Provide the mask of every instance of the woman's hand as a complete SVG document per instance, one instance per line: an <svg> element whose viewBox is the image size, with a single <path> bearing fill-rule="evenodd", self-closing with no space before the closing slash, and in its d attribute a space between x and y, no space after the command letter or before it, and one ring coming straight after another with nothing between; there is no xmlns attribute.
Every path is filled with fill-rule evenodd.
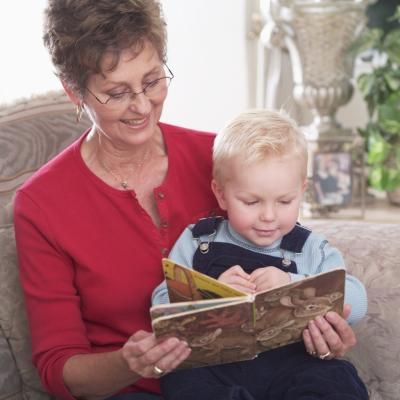
<svg viewBox="0 0 400 400"><path fill-rule="evenodd" d="M248 293L253 293L256 289L256 284L250 281L250 275L245 272L239 265L236 265L231 267L222 273L218 278L218 280L231 286L241 291Z"/></svg>
<svg viewBox="0 0 400 400"><path fill-rule="evenodd" d="M139 331L132 335L122 348L122 356L131 371L142 377L151 378L158 378L166 373L170 372L175 369L178 365L188 357L191 351L187 343L176 338L169 338L159 342L155 337L153 333L143 331Z"/></svg>
<svg viewBox="0 0 400 400"><path fill-rule="evenodd" d="M271 266L259 268L253 271L250 276L250 281L256 285L256 291L258 292L269 289L275 287L285 285L291 281L290 275L286 272L283 271L278 268Z"/></svg>
<svg viewBox="0 0 400 400"><path fill-rule="evenodd" d="M356 338L353 330L346 320L350 313L351 309L351 305L344 305L343 318L335 312L329 312L323 317L318 317L314 320L310 321L308 328L303 331L303 338L306 349L312 355L324 359L330 359L344 356L350 348L356 344Z"/></svg>

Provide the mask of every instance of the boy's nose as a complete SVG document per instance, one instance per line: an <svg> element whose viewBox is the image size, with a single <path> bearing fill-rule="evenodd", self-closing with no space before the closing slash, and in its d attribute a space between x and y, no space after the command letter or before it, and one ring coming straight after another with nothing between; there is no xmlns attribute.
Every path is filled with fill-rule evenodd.
<svg viewBox="0 0 400 400"><path fill-rule="evenodd" d="M275 207L272 205L265 205L262 210L260 217L261 220L264 221L273 221L275 218Z"/></svg>

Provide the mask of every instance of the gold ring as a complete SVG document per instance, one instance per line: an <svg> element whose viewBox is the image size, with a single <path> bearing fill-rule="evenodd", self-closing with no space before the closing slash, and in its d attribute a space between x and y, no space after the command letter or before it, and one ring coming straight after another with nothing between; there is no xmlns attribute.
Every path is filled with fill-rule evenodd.
<svg viewBox="0 0 400 400"><path fill-rule="evenodd" d="M154 374L158 376L162 376L164 373L164 371L160 368L158 366L154 365L153 370Z"/></svg>
<svg viewBox="0 0 400 400"><path fill-rule="evenodd" d="M330 356L332 354L331 351L328 351L328 352L322 355L317 356L319 357L319 359L323 360Z"/></svg>

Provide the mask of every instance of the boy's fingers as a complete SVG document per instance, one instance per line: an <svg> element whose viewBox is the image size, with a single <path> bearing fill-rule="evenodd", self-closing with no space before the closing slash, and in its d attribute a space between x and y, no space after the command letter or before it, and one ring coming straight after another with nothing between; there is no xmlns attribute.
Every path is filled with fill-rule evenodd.
<svg viewBox="0 0 400 400"><path fill-rule="evenodd" d="M242 287L247 288L254 290L256 288L256 284L253 283L249 281L248 280L238 276L233 276L230 282L230 284Z"/></svg>

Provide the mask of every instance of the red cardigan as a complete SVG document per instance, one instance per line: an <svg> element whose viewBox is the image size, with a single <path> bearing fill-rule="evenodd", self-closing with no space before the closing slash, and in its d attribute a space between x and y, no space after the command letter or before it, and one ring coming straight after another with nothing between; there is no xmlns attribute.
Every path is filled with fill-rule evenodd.
<svg viewBox="0 0 400 400"><path fill-rule="evenodd" d="M189 224L217 209L217 205L210 188L213 135L164 124L160 124L168 152L169 166L166 178L162 185L154 190L162 223L159 230L136 200L134 192L121 191L110 187L92 173L85 165L80 154L80 147L85 135L44 166L19 189L15 201L15 226L21 278L24 291L32 339L33 359L44 385L49 392L60 398L71 399L71 395L63 383L62 368L67 359L76 354L106 352L120 348L133 333L140 329L151 330L149 311L152 290L163 280L160 259L167 254L183 229ZM159 392L158 380L142 379L126 390Z"/></svg>

